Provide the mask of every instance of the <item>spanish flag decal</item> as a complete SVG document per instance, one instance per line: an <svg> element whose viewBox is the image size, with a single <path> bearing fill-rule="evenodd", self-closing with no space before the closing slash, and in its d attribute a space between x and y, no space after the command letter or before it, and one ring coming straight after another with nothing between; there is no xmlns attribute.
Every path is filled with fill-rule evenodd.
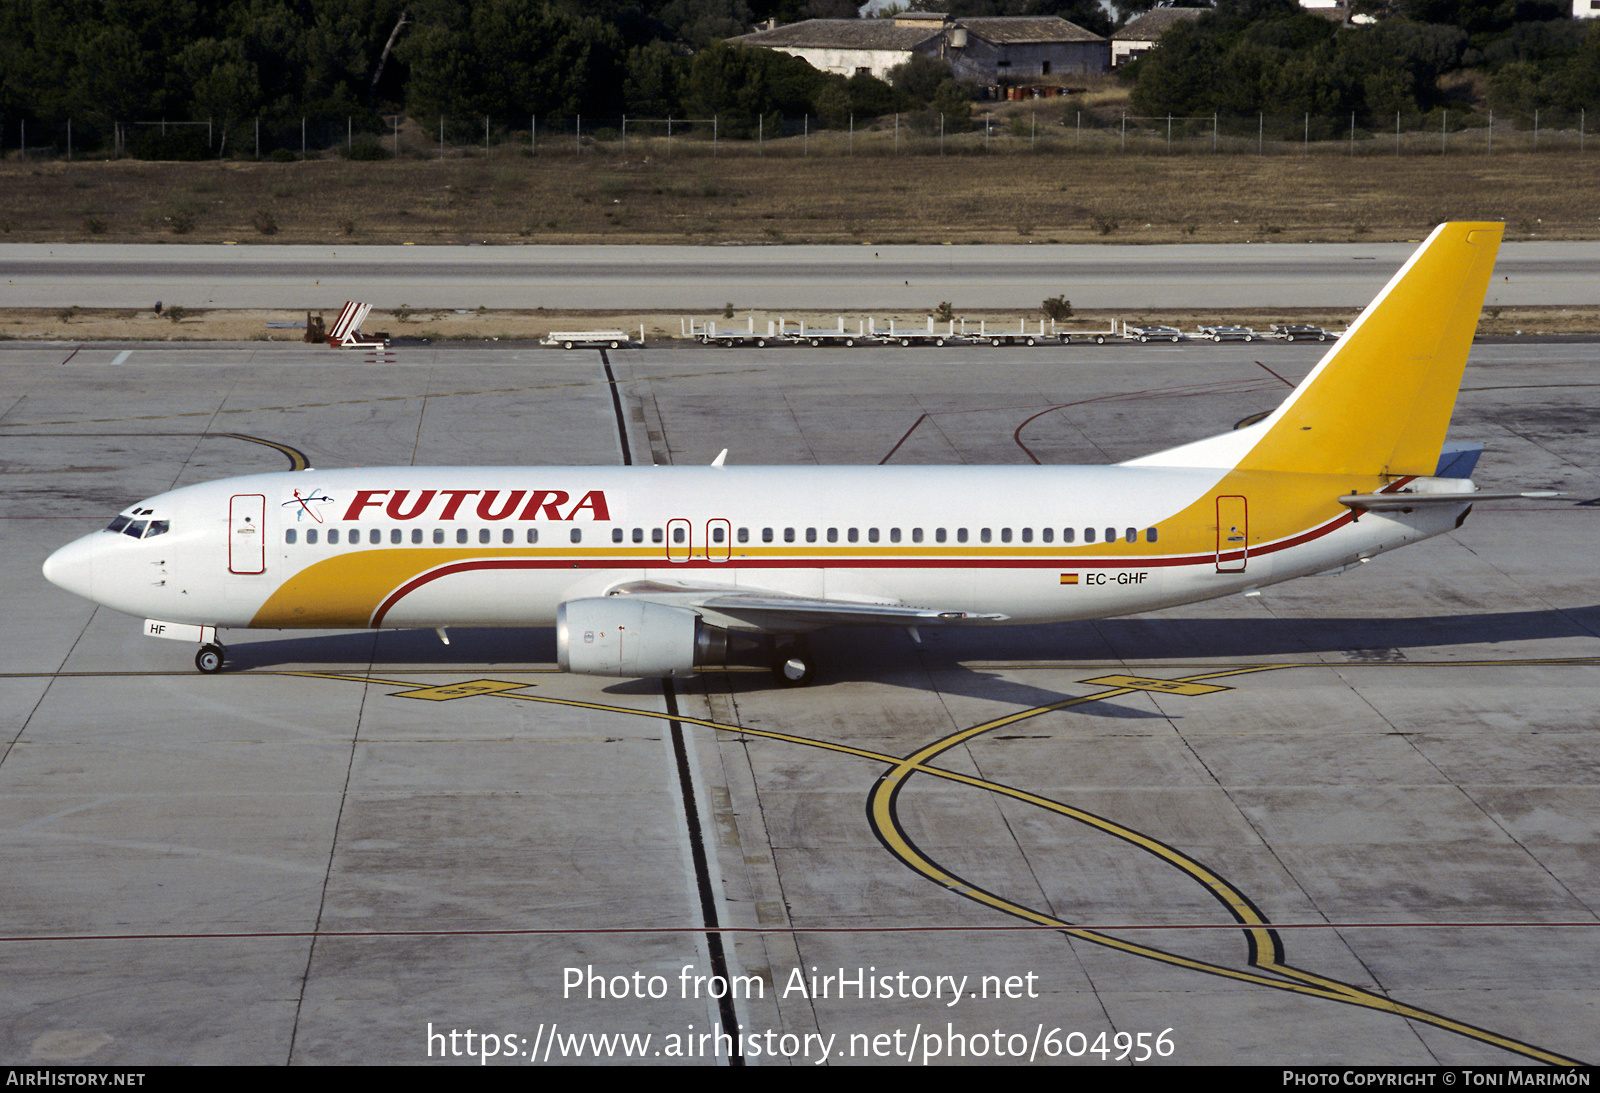
<svg viewBox="0 0 1600 1093"><path fill-rule="evenodd" d="M1075 573L1064 573L1060 575L1060 585L1079 585L1079 574Z"/></svg>

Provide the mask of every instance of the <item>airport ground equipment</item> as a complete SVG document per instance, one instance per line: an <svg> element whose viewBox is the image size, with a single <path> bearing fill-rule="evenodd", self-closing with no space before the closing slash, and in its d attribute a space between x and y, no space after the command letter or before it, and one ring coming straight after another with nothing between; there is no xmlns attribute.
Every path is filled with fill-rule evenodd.
<svg viewBox="0 0 1600 1093"><path fill-rule="evenodd" d="M1199 329L1202 336L1208 338L1213 342L1220 342L1226 340L1238 340L1251 343L1258 336L1252 328L1234 325L1203 325Z"/></svg>
<svg viewBox="0 0 1600 1093"><path fill-rule="evenodd" d="M333 348L380 349L388 346L388 335L380 333L369 335L364 334L360 328L373 307L365 302L348 301L343 307L339 316L326 338L327 344Z"/></svg>
<svg viewBox="0 0 1600 1093"><path fill-rule="evenodd" d="M1161 341L1179 342L1183 337L1181 331L1174 327L1162 325L1135 325L1124 322L1122 337L1140 342Z"/></svg>
<svg viewBox="0 0 1600 1093"><path fill-rule="evenodd" d="M1320 342L1325 342L1339 335L1331 333L1318 326L1303 324L1273 324L1271 328L1271 336L1292 342L1299 340L1314 340Z"/></svg>
<svg viewBox="0 0 1600 1093"><path fill-rule="evenodd" d="M617 349L625 347L632 347L643 342L643 328L641 327L639 343L632 342L622 330L552 331L539 343L546 346L559 346L567 351L576 348L606 348Z"/></svg>

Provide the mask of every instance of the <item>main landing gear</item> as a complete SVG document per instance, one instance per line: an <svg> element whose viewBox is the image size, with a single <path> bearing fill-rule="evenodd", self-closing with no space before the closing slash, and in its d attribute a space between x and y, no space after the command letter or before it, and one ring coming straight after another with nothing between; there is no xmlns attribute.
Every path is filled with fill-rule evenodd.
<svg viewBox="0 0 1600 1093"><path fill-rule="evenodd" d="M219 672L224 664L226 653L225 647L220 642L208 642L200 647L195 657L195 664L198 671L205 674L213 674Z"/></svg>
<svg viewBox="0 0 1600 1093"><path fill-rule="evenodd" d="M776 680L784 686L797 687L809 684L815 676L815 660L809 649L809 643L805 636L774 638L772 645L771 669Z"/></svg>

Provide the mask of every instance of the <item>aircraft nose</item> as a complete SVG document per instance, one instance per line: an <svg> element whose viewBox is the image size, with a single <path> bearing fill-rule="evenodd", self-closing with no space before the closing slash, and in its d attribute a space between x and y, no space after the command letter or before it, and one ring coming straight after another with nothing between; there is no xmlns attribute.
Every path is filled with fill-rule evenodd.
<svg viewBox="0 0 1600 1093"><path fill-rule="evenodd" d="M97 538L101 532L74 541L57 550L47 558L43 565L43 575L54 585L86 599L93 600L93 572Z"/></svg>

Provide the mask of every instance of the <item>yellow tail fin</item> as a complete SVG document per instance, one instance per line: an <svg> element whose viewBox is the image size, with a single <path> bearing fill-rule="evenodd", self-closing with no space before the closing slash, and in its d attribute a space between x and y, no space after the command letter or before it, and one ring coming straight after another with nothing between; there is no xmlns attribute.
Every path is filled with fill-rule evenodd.
<svg viewBox="0 0 1600 1093"><path fill-rule="evenodd" d="M1257 427L1259 438L1237 464L1240 470L1432 476L1436 468L1503 233L1500 223L1447 223L1439 226L1284 404Z"/></svg>

